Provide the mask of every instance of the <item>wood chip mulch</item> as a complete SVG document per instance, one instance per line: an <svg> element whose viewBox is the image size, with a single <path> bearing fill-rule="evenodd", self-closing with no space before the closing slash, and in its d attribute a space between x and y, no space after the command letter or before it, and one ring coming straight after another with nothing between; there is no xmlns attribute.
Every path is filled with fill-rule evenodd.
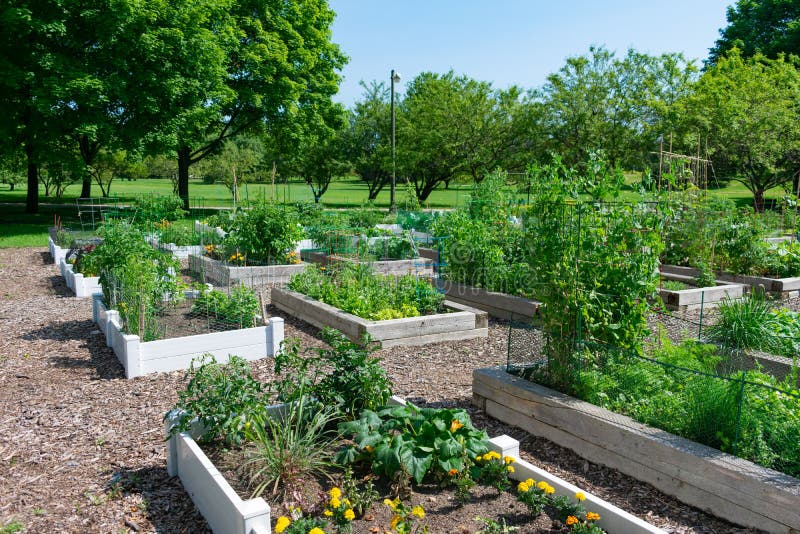
<svg viewBox="0 0 800 534"><path fill-rule="evenodd" d="M177 401L177 391L185 385L182 371L125 380L121 366L91 319L91 299L74 299L43 248L0 249L0 528L14 520L24 525L24 532L116 532L203 533L209 529L178 481L166 475L162 416ZM489 338L416 347L383 349L379 353L395 384L395 393L419 404L462 407L470 410L476 424L494 435L505 433L521 440L524 458L654 524L673 533L717 533L748 532L669 497L650 487L614 470L585 461L572 452L481 415L470 405L472 369L505 363L507 323L491 321ZM315 328L286 317L286 335L300 337L305 345L318 344ZM256 374L267 380L271 374L271 361L255 362ZM446 516L437 519L436 525L447 525Z"/></svg>

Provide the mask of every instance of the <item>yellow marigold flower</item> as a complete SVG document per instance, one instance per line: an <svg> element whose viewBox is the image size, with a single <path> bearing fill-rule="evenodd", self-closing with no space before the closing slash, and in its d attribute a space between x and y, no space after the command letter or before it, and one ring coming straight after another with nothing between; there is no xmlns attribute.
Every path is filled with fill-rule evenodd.
<svg viewBox="0 0 800 534"><path fill-rule="evenodd" d="M594 512L587 512L586 515L586 519L590 521L596 521L600 519L600 515Z"/></svg>
<svg viewBox="0 0 800 534"><path fill-rule="evenodd" d="M394 515L390 523L390 527L393 531L395 529L400 519L400 516L398 515Z"/></svg>
<svg viewBox="0 0 800 534"><path fill-rule="evenodd" d="M335 498L339 499L342 495L341 491L338 487L334 487L329 490L329 495L331 498Z"/></svg>
<svg viewBox="0 0 800 534"><path fill-rule="evenodd" d="M327 509L322 513L326 516L329 517L330 517L334 514L333 513L331 510Z"/></svg>
<svg viewBox="0 0 800 534"><path fill-rule="evenodd" d="M325 534L325 533L321 528L317 527L315 527L308 532L308 534Z"/></svg>
<svg viewBox="0 0 800 534"><path fill-rule="evenodd" d="M482 457L483 456L479 455L475 457L475 461L478 462L482 461Z"/></svg>
<svg viewBox="0 0 800 534"><path fill-rule="evenodd" d="M542 490L544 490L548 485L549 484L545 481L541 481L535 486L538 488Z"/></svg>
<svg viewBox="0 0 800 534"><path fill-rule="evenodd" d="M506 456L504 457L504 461L506 464L510 464L514 462L516 460L512 457L510 456Z"/></svg>
<svg viewBox="0 0 800 534"><path fill-rule="evenodd" d="M355 514L353 510L348 508L344 513L344 518L348 520L349 521L353 521L355 518Z"/></svg>
<svg viewBox="0 0 800 534"><path fill-rule="evenodd" d="M370 446L368 445L364 447L364 451L365 449L368 453L372 453L374 449Z"/></svg>
<svg viewBox="0 0 800 534"><path fill-rule="evenodd" d="M350 507L351 505L351 501L350 503L349 499L345 499L342 501L345 506Z"/></svg>
<svg viewBox="0 0 800 534"><path fill-rule="evenodd" d="M520 482L517 487L518 491L522 493L527 493L530 489L530 485L525 482Z"/></svg>
<svg viewBox="0 0 800 534"><path fill-rule="evenodd" d="M528 486L533 487L534 487L536 483L532 478L529 478L524 481Z"/></svg>
<svg viewBox="0 0 800 534"><path fill-rule="evenodd" d="M399 503L399 499L391 500L387 498L388 499L384 499L383 504L389 507L394 511L395 511Z"/></svg>
<svg viewBox="0 0 800 534"><path fill-rule="evenodd" d="M411 513L421 519L425 518L425 512L422 506L418 505L413 507Z"/></svg>
<svg viewBox="0 0 800 534"><path fill-rule="evenodd" d="M332 497L329 503L329 506L333 509L339 508L341 504L341 503L340 499L336 497Z"/></svg>
<svg viewBox="0 0 800 534"><path fill-rule="evenodd" d="M464 426L459 420L455 419L451 422L450 431L452 433L453 433Z"/></svg>
<svg viewBox="0 0 800 534"><path fill-rule="evenodd" d="M566 525L570 526L578 523L579 521L577 517L573 516L568 516L566 520Z"/></svg>
<svg viewBox="0 0 800 534"><path fill-rule="evenodd" d="M495 451L491 451L487 454L493 459L501 459L501 455Z"/></svg>
<svg viewBox="0 0 800 534"><path fill-rule="evenodd" d="M544 493L549 495L555 493L555 489L552 486L548 485L544 488Z"/></svg>
<svg viewBox="0 0 800 534"><path fill-rule="evenodd" d="M290 524L291 522L289 518L285 516L280 516L277 520L275 527L275 532L278 534L282 533Z"/></svg>
<svg viewBox="0 0 800 534"><path fill-rule="evenodd" d="M585 494L581 492L577 492L575 495L576 499L581 502L582 502L586 499Z"/></svg>
<svg viewBox="0 0 800 534"><path fill-rule="evenodd" d="M509 465L507 465L506 468L508 472L509 473L513 473L515 472L515 468L513 466Z"/></svg>

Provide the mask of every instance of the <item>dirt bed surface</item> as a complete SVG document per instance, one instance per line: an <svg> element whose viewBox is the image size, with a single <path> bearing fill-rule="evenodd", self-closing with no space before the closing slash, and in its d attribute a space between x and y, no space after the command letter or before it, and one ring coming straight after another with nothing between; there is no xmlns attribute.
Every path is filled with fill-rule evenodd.
<svg viewBox="0 0 800 534"><path fill-rule="evenodd" d="M167 476L162 416L177 401L177 391L185 385L183 372L164 373L126 380L121 366L92 321L91 299L75 299L51 263L46 249L0 249L0 418L0 528L15 520L24 526L24 532L87 532L110 533L130 532L201 533L209 529L177 479ZM409 348L399 347L379 351L399 395L421 405L459 407L469 410L477 427L485 428L491 435L508 434L520 440L523 458L672 533L719 533L748 532L681 503L617 471L587 462L568 450L481 415L471 405L471 371L476 368L504 364L506 357L507 323L490 321L489 338ZM464 515L454 516L447 496L419 493L414 496L430 510L426 519L433 533L476 532L480 527ZM320 344L315 328L286 316L286 335L299 337L306 346ZM270 359L253 363L256 374L267 381L272 376ZM532 525L526 531L546 532L550 525Z"/></svg>

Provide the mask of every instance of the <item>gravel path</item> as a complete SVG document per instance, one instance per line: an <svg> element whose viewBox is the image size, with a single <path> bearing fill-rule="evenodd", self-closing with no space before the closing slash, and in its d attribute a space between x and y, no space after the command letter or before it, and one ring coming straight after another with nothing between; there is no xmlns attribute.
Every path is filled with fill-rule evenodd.
<svg viewBox="0 0 800 534"><path fill-rule="evenodd" d="M166 474L162 416L173 405L184 382L182 371L125 380L122 369L91 320L91 299L74 299L51 263L45 249L4 249L0 251L0 433L0 528L13 520L23 524L26 532L175 532L200 533L208 528L177 480ZM386 349L379 352L395 384L395 393L419 404L463 407L470 410L477 425L486 428L491 435L506 433L521 440L524 458L673 533L746 532L666 496L649 486L608 468L586 462L572 452L476 413L470 404L472 369L505 363L507 324L491 321L489 338L409 348ZM314 328L287 317L286 336L299 336L305 344L319 344ZM256 374L267 380L271 375L270 361L255 362Z"/></svg>

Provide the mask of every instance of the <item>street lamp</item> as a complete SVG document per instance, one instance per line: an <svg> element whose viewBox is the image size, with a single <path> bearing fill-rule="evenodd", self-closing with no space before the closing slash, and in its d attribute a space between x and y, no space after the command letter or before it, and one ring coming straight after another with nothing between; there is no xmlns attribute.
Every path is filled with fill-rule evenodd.
<svg viewBox="0 0 800 534"><path fill-rule="evenodd" d="M390 212L396 212L395 198L396 178L395 136L395 83L399 83L401 78L399 74L393 68L391 71L391 145L392 167L392 176L390 194Z"/></svg>

